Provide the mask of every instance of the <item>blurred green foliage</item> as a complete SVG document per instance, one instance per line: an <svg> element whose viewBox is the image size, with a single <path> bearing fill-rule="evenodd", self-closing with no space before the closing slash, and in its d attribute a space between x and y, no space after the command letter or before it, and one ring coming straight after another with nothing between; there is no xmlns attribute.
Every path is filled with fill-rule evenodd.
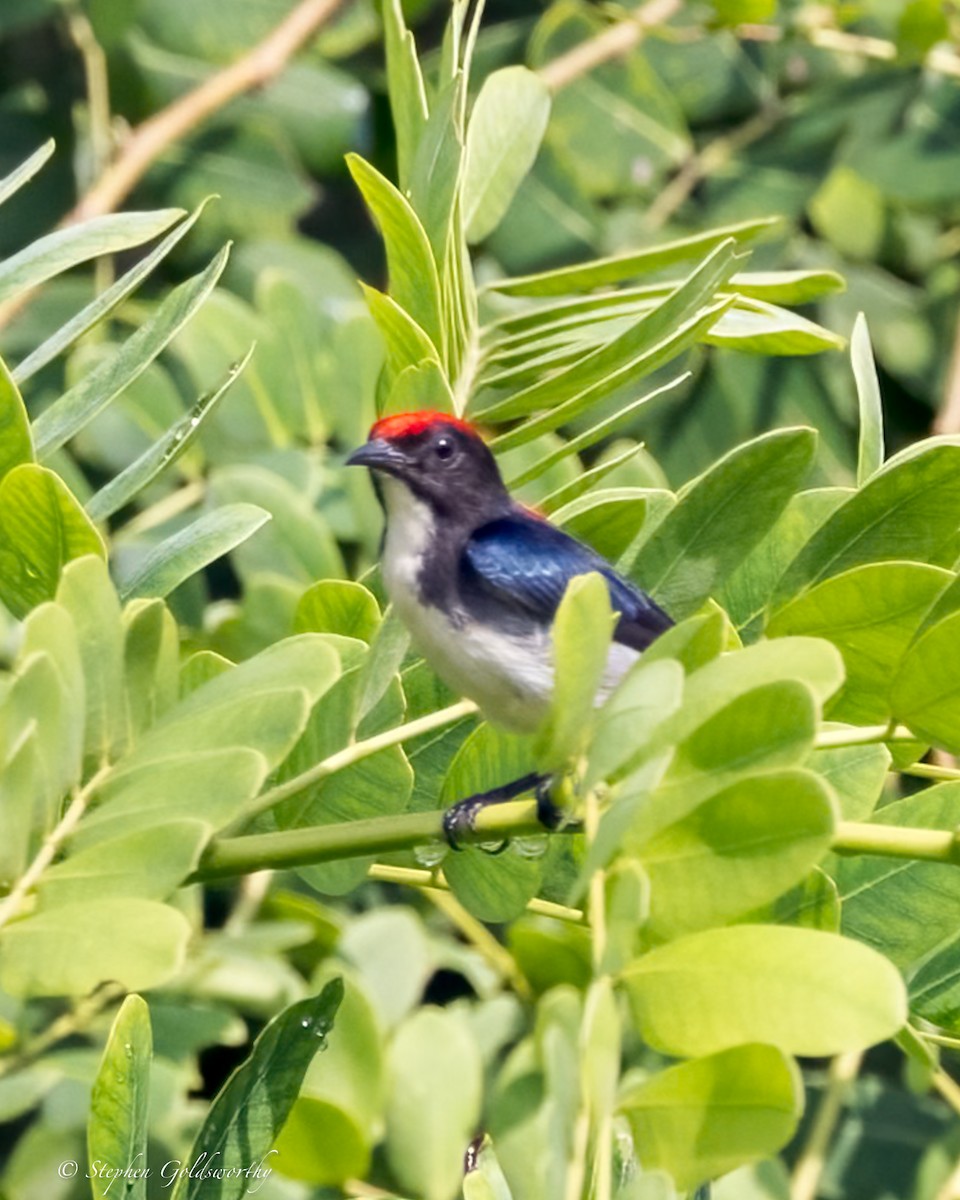
<svg viewBox="0 0 960 1200"><path fill-rule="evenodd" d="M891 1034L905 1004L922 1035L936 1029L949 1065L957 1033L956 867L830 854L837 820L950 830L958 825L955 782L913 796L886 784L890 755L883 745L823 749L834 724L906 722L917 737L957 752L957 447L928 444L896 453L927 431L945 394L960 289L958 17L951 5L867 3L856 8L727 0L684 7L670 26L637 40L628 53L548 83L570 50L633 14L591 3L491 3L476 41L455 54L442 40L447 11L429 0L403 4L425 64L430 121L419 99L398 5L344 3L317 38L267 87L234 102L170 147L125 206L142 215L111 217L45 239L130 130L264 38L294 0L4 0L0 6L0 178L32 163L11 182L0 225L0 303L44 283L17 311L0 309L0 598L4 769L0 780L0 882L19 877L64 806L84 810L66 854L36 888L36 909L11 924L0 947L0 1190L6 1200L74 1200L91 1181L56 1174L60 1162L130 1160L145 1145L153 1163L185 1160L192 1144L248 1165L277 1141L283 1166L257 1189L271 1200L360 1194L347 1180L442 1200L461 1189L462 1153L480 1127L491 1135L463 1185L466 1200L562 1196L576 1156L601 1133L612 1145L617 1196L667 1199L738 1166L715 1186L715 1200L783 1200L821 1091L835 1086L817 1064L793 1059L856 1051ZM367 481L342 470L379 408L470 405L495 431L504 471L523 495L651 587L678 618L687 617L592 728L587 680L605 650L605 605L589 585L571 591L558 625L558 708L534 745L465 720L355 761L261 813L263 792L296 781L318 762L450 702L383 611L375 565L380 519ZM576 750L615 798L584 863L563 839L518 841L499 859L472 849L444 863L450 892L399 891L426 869L410 851L302 866L268 885L184 886L211 836L252 818L259 833L424 812ZM931 1089L939 1043L920 1036L872 1051L839 1120L818 1194L826 1200L937 1200L960 1146L956 1117ZM605 873L603 959L580 921L554 906L583 901L588 868ZM248 1184L179 1181L190 1197L240 1195ZM149 1011L102 980L148 991ZM909 767L927 743L892 744Z"/></svg>

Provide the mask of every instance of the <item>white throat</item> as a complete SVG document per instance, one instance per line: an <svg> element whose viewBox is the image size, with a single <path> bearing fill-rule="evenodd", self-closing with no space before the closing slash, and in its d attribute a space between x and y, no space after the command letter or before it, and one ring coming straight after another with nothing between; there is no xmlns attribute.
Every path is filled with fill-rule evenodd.
<svg viewBox="0 0 960 1200"><path fill-rule="evenodd" d="M435 536L434 515L429 505L417 498L404 483L390 476L385 476L380 480L386 513L386 530L382 562L382 570L385 587L401 618L408 619L411 604L416 603L418 588L417 579L424 555Z"/></svg>

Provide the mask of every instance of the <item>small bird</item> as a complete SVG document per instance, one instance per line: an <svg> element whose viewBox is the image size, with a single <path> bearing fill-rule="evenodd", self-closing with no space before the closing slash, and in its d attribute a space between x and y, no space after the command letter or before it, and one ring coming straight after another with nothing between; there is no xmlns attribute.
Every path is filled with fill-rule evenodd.
<svg viewBox="0 0 960 1200"><path fill-rule="evenodd" d="M386 521L382 555L382 579L394 608L409 631L413 643L439 677L456 692L474 700L488 721L511 732L532 733L548 711L553 683L551 626L568 584L575 577L596 571L608 582L611 607L619 615L597 702L609 693L644 649L673 624L671 618L648 596L591 549L510 497L492 453L472 424L445 413L424 411L388 416L373 425L367 442L351 454L346 464L370 467ZM555 824L545 776L531 775L455 805L447 814L444 827L451 842L472 826L478 808L536 789L542 819Z"/></svg>

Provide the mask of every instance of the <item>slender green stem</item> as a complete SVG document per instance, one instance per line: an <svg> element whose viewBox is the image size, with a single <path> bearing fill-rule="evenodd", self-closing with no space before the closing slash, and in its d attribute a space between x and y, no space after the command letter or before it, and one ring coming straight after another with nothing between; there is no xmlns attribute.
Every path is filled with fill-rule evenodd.
<svg viewBox="0 0 960 1200"><path fill-rule="evenodd" d="M259 835L214 838L189 882L199 882L269 868L279 869L414 848L444 838L441 809ZM479 842L543 833L543 827L538 820L535 800L509 802L482 809L476 817L475 830L465 840Z"/></svg>
<svg viewBox="0 0 960 1200"><path fill-rule="evenodd" d="M266 869L279 869L413 848L443 839L442 811L434 810L272 833L235 837L217 837L211 842L190 882L199 882ZM960 863L960 838L952 831L839 822L831 848L841 854L868 854L916 860ZM481 810L476 819L476 828L467 840L479 842L544 833L537 818L535 802L526 800L500 804ZM559 832L577 832L570 827Z"/></svg>
<svg viewBox="0 0 960 1200"><path fill-rule="evenodd" d="M427 891L433 890L450 891L450 885L441 871L435 871L424 868L412 868L376 863L371 865L367 872L368 878L381 882L397 884ZM586 916L581 910L538 898L534 898L527 902L526 908L529 913L577 924L583 924Z"/></svg>
<svg viewBox="0 0 960 1200"><path fill-rule="evenodd" d="M916 763L899 769L898 773L921 778L942 781L960 781L960 769L941 766L935 764L921 763Z"/></svg>
<svg viewBox="0 0 960 1200"><path fill-rule="evenodd" d="M846 854L864 854L960 864L960 840L954 831L935 830L840 821L837 825L832 845L834 852Z"/></svg>
<svg viewBox="0 0 960 1200"><path fill-rule="evenodd" d="M334 774L383 750L455 722L476 713L476 705L471 701L462 701L453 705L348 746L328 757L305 771L257 796L230 827L228 832L236 832L256 816L277 804L301 792Z"/></svg>
<svg viewBox="0 0 960 1200"><path fill-rule="evenodd" d="M869 726L822 730L816 737L815 744L816 749L830 749L899 741L917 741L915 736L907 727L890 725Z"/></svg>
<svg viewBox="0 0 960 1200"><path fill-rule="evenodd" d="M860 1069L864 1052L854 1051L835 1057L831 1062L825 1091L812 1122L808 1136L792 1174L790 1193L791 1200L815 1200L825 1165L828 1149L847 1097Z"/></svg>

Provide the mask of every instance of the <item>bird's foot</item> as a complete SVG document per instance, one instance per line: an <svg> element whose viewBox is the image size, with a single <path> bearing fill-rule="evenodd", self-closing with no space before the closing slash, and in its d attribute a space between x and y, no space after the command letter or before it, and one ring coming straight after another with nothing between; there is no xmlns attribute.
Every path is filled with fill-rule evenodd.
<svg viewBox="0 0 960 1200"><path fill-rule="evenodd" d="M454 804L445 811L443 818L444 836L453 850L462 850L464 841L475 831L476 818L481 810L491 805L507 802L531 790L536 790L538 816L543 820L542 813L547 812L547 808L542 806L540 790L549 784L549 778L534 772L519 779L482 793L476 794ZM549 788L547 798L550 820L563 817L549 799ZM508 844L504 840L490 853L501 853ZM544 821L548 829L557 827Z"/></svg>

